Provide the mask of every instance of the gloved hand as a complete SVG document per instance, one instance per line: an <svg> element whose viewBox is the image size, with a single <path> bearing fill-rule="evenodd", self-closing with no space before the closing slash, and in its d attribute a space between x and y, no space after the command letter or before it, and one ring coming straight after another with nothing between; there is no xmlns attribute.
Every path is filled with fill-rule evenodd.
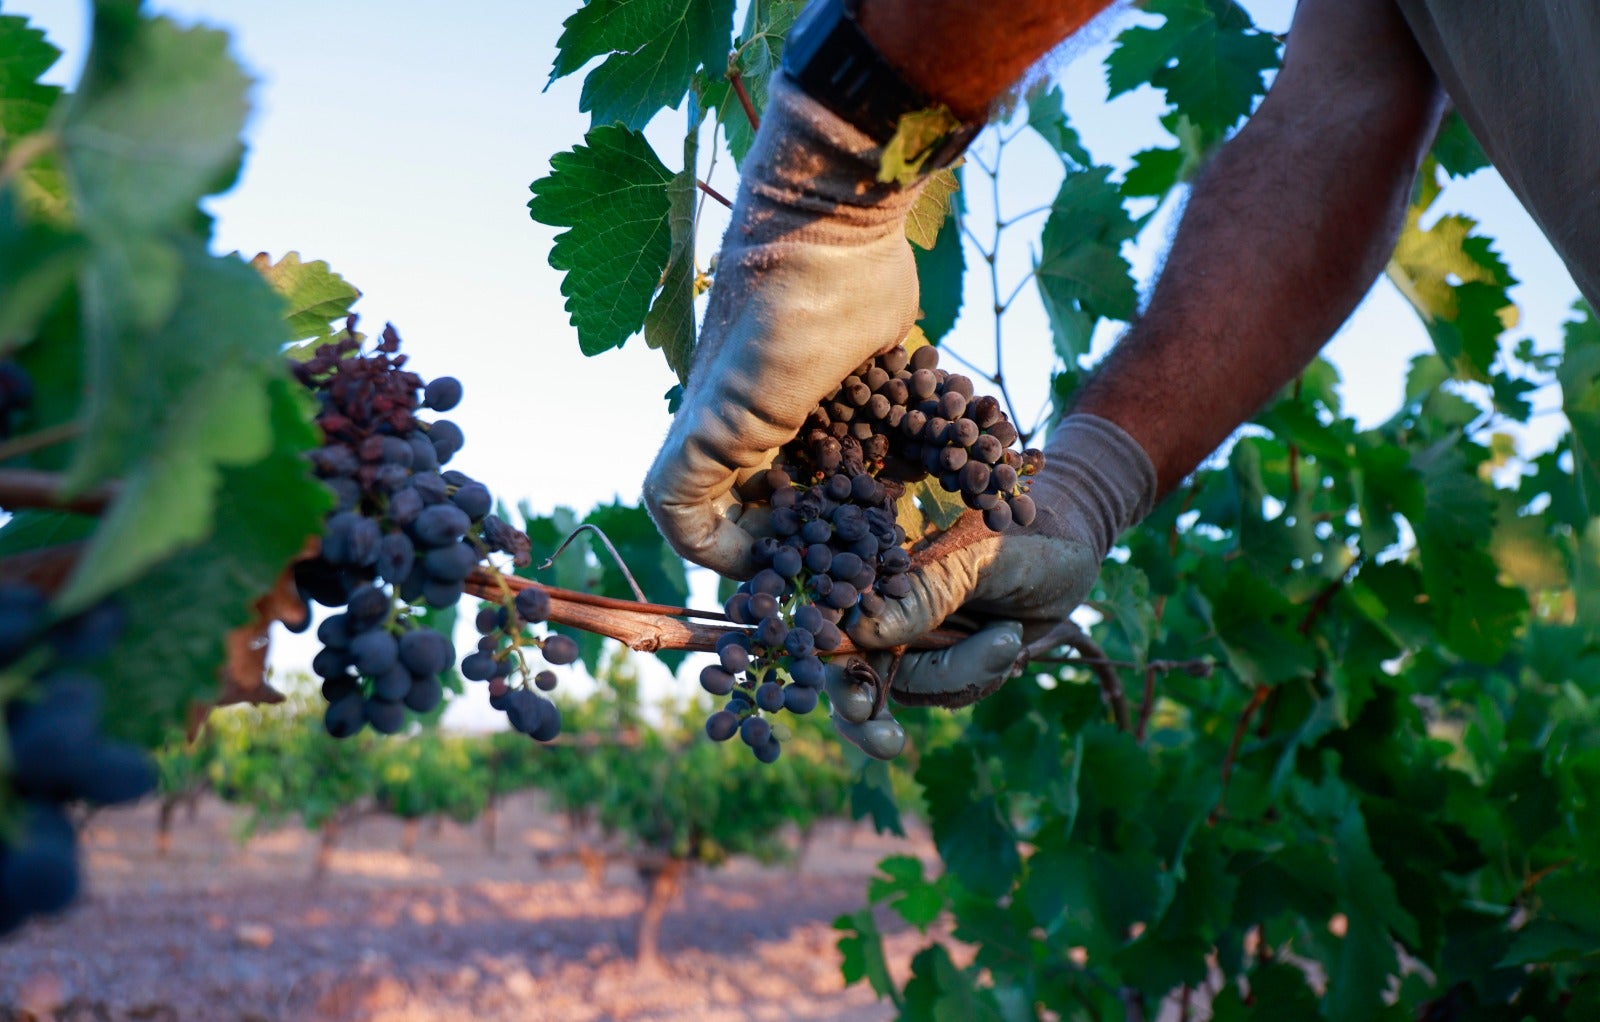
<svg viewBox="0 0 1600 1022"><path fill-rule="evenodd" d="M891 693L896 701L910 705L964 706L990 694L1004 683L1025 643L1051 630L1074 610L1090 591L1104 556L1119 534L1150 512L1156 492L1156 473L1148 456L1133 438L1110 421L1089 415L1070 415L1056 428L1045 450L1047 462L1030 487L1039 514L1032 525L991 533L976 513L970 512L915 556L910 596L889 602L876 618L862 617L849 631L856 643L879 650L911 642L957 613L984 628L950 649L906 653L894 670ZM827 684L839 731L870 754L888 759L899 752L885 709L864 717L860 712L861 674L842 663L832 670ZM867 659L878 675L887 679L892 657L880 651Z"/></svg>
<svg viewBox="0 0 1600 1022"><path fill-rule="evenodd" d="M906 216L920 189L877 183L880 148L867 136L806 96L781 74L774 79L757 137L745 160L739 193L717 262L715 280L681 408L646 479L642 497L660 531L681 556L731 577L749 577L751 535L737 524L741 506L734 485L770 461L775 449L795 436L808 413L858 365L904 340L917 315L918 289L914 258L904 234Z"/></svg>

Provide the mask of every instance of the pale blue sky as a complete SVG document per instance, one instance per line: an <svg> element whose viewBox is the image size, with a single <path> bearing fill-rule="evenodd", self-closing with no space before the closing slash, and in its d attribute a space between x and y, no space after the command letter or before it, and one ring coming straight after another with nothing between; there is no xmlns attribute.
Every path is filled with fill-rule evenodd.
<svg viewBox="0 0 1600 1022"><path fill-rule="evenodd" d="M581 74L544 88L561 22L578 0L483 0L448 6L387 0L166 0L151 7L232 30L237 54L258 80L244 176L236 189L214 202L218 248L325 259L366 293L358 308L370 328L393 320L423 375L454 374L467 386L457 418L468 440L458 463L510 503L526 498L537 511L565 504L581 509L616 498L632 502L667 422L662 394L673 382L660 358L635 337L623 350L585 360L563 311L558 277L546 264L552 232L527 217L528 182L546 173L550 155L580 141L588 119L576 111ZM1524 283L1513 293L1523 308L1522 334L1552 346L1576 290L1550 248L1492 170L1448 187L1436 209L1479 217ZM1132 152L1164 141L1155 120L1160 101L1149 89L1107 103L1100 62L1115 32L1144 16L1115 10L1053 62L1086 145L1098 160L1125 169ZM1366 423L1386 417L1399 400L1406 360L1428 347L1424 331L1392 287L1382 280L1328 350L1348 381L1347 405ZM1007 368L1024 418L1044 402L1051 348L1042 311L1030 290L1007 319ZM88 4L75 0L2 0L5 12L30 15L67 54L54 77L70 82L83 56ZM1004 206L1011 215L1049 201L1059 180L1059 163L1026 135L1008 155ZM986 275L969 272L967 309L950 343L981 365L991 362L993 320ZM1026 268L1038 219L1017 228L1002 258L1002 277L1014 282ZM667 112L648 131L669 167L678 163L682 114ZM1170 220L1132 258L1146 284L1158 262ZM1265 28L1287 29L1291 2L1246 3ZM726 218L709 203L700 249L710 257ZM711 180L731 196L736 184L724 154ZM983 188L968 199L979 219L990 217ZM310 654L290 645L277 661L290 667Z"/></svg>

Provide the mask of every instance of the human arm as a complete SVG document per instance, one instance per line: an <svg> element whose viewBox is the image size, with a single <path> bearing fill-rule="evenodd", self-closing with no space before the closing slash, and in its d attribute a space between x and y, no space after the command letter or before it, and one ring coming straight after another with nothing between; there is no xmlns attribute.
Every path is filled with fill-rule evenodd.
<svg viewBox="0 0 1600 1022"><path fill-rule="evenodd" d="M1137 440L1156 465L1159 495L1167 494L1213 450L1307 365L1359 303L1393 250L1418 164L1440 122L1445 94L1392 0L1303 0L1296 12L1281 70L1255 115L1217 154L1195 184L1148 308L1086 384L1073 410L1115 421Z"/></svg>

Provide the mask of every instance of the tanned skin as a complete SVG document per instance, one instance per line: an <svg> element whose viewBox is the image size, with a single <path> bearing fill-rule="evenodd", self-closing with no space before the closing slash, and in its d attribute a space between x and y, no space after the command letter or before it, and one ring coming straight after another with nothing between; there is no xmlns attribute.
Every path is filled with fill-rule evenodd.
<svg viewBox="0 0 1600 1022"><path fill-rule="evenodd" d="M1386 263L1397 238L1412 180L1445 108L1443 91L1392 0L1303 0L1296 11L1281 71L1258 110L1236 137L1222 146L1195 184L1149 306L1081 391L1074 410L1107 418L1128 431L1152 457L1162 496L1174 488L1242 423L1303 370L1354 309ZM941 0L862 0L862 27L914 82L964 116L985 108L1031 63L1104 6L1069 1L1001 3ZM1023 36L1013 17L1039 34Z"/></svg>

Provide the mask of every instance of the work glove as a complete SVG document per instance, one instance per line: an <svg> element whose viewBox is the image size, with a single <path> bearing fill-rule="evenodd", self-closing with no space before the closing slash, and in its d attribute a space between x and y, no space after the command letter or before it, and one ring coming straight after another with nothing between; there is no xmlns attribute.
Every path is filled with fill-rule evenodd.
<svg viewBox="0 0 1600 1022"><path fill-rule="evenodd" d="M1119 534L1150 512L1156 492L1156 474L1150 458L1133 438L1109 420L1082 414L1066 417L1049 438L1044 468L1034 476L1030 491L1039 512L1032 525L992 533L972 511L915 555L909 596L887 602L877 617L861 617L848 631L859 646L881 650L866 657L870 672L847 659L832 665L825 683L838 730L870 755L891 759L905 742L883 698L874 698L874 678L890 684L892 697L902 704L962 707L992 693L1009 678L1025 645L1057 627L1088 595L1105 555ZM950 648L906 653L897 662L885 649L910 643L947 621L979 629Z"/></svg>
<svg viewBox="0 0 1600 1022"><path fill-rule="evenodd" d="M901 187L876 181L882 150L868 136L821 106L780 74L774 79L757 137L743 164L741 186L716 264L715 279L682 404L644 484L643 499L661 533L681 556L730 577L749 578L751 533L740 527L741 502L733 487L770 461L776 449L796 435L807 415L859 365L904 340L919 310L916 268L905 234L905 219L922 186Z"/></svg>

